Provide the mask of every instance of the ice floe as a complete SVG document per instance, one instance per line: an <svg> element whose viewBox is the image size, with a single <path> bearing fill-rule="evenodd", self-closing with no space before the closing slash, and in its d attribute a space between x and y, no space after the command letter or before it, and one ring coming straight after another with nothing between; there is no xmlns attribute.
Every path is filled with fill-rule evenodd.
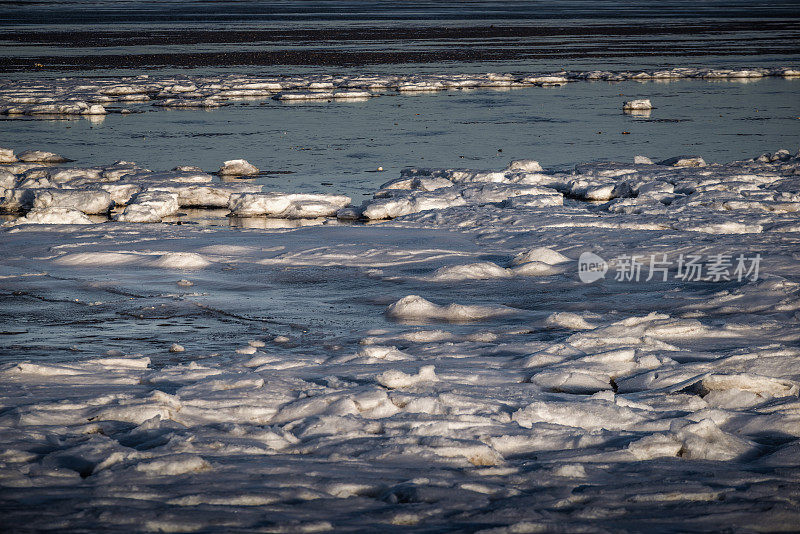
<svg viewBox="0 0 800 534"><path fill-rule="evenodd" d="M638 99L634 100L628 101L623 104L623 110L630 111L647 111L653 109L653 105L649 99Z"/></svg>
<svg viewBox="0 0 800 534"><path fill-rule="evenodd" d="M101 117L110 112L130 112L129 106L152 106L159 108L214 108L241 101L272 98L287 103L296 103L342 100L362 100L387 94L411 94L425 92L487 88L554 87L582 81L669 80L689 78L720 80L751 80L766 77L797 77L798 69L794 67L716 68L684 67L661 70L637 71L564 71L545 73L525 73L358 75L261 76L234 74L215 76L185 75L171 76L101 77L88 79L72 78L8 81L0 85L0 114L45 118L57 115L78 115L88 117ZM635 107L625 109L632 113L646 113L650 108ZM117 108L115 104L129 107Z"/></svg>
<svg viewBox="0 0 800 534"><path fill-rule="evenodd" d="M244 193L231 195L228 206L234 216L265 216L281 218L301 218L334 217L339 210L350 204L351 200L348 196L338 195L310 194L288 194L272 192L268 193Z"/></svg>
<svg viewBox="0 0 800 534"><path fill-rule="evenodd" d="M251 176L252 175L258 174L259 171L257 167L242 159L225 161L221 168L218 170L219 174L224 175Z"/></svg>

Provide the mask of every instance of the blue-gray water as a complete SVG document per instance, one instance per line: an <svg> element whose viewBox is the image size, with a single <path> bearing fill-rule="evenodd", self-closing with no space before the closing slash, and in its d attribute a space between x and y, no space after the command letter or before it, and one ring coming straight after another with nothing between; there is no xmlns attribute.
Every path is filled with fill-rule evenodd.
<svg viewBox="0 0 800 534"><path fill-rule="evenodd" d="M682 154L699 154L711 162L725 162L783 148L797 150L800 137L800 79L769 78L749 82L688 80L640 83L575 82L559 88L528 88L508 90L451 91L431 94L386 96L361 102L331 102L286 104L271 100L241 104L209 111L160 110L130 115L108 115L101 123L84 120L0 119L0 146L50 149L74 159L78 165L108 164L120 159L131 160L154 170L166 170L181 164L197 165L215 172L224 160L243 157L272 174L258 179L273 190L338 192L352 195L356 202L407 166L502 168L512 159L533 158L552 169L593 160L631 161L637 153L659 159ZM656 108L649 117L633 117L621 113L622 102L634 98L651 98ZM385 172L371 172L381 166Z"/></svg>

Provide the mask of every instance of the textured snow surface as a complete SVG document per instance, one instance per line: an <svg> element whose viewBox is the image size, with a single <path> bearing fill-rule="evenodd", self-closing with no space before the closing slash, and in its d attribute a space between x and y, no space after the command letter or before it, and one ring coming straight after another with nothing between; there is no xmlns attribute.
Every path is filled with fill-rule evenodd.
<svg viewBox="0 0 800 534"><path fill-rule="evenodd" d="M716 80L726 79L737 80L770 77L800 78L800 69L789 67L765 68L696 68L689 67L646 71L562 71L553 73L501 74L417 74L395 75L347 75L271 76L263 77L242 75L204 76L153 76L143 75L134 77L12 81L0 84L0 114L44 118L59 115L97 116L113 112L129 112L131 108L144 105L159 108L215 108L236 102L271 98L292 103L331 101L344 99L358 100L390 94L402 94L487 87L496 88L551 87L582 81L606 81L683 79L688 78ZM635 112L651 108L636 106L628 109Z"/></svg>
<svg viewBox="0 0 800 534"><path fill-rule="evenodd" d="M233 191L247 182L219 182L194 169L154 173L125 162L88 169L8 164L4 204L25 215L1 231L0 280L4 299L37 299L37 306L56 310L41 321L4 325L4 338L67 321L70 331L107 316L134 316L141 338L126 337L101 323L79 350L63 349L56 335L27 345L9 341L0 368L0 506L5 527L18 530L191 532L438 531L488 532L793 531L800 522L800 221L800 160L791 151L779 151L739 162L703 165L687 155L662 163L589 163L558 174L526 160L501 170L409 169L359 208L340 197ZM278 216L328 216L328 224L275 230L125 222L162 220L189 201L217 207L224 196L226 209ZM677 280L674 266L680 255L741 255L762 257L757 279ZM672 260L668 278L636 281L614 279L623 255ZM607 277L587 285L578 278L578 259L588 251L609 262ZM82 226L26 224L87 222L81 207L110 201L120 206L116 218ZM339 224L331 215L344 209L352 216L378 214L370 224ZM199 91L183 85L170 93Z"/></svg>

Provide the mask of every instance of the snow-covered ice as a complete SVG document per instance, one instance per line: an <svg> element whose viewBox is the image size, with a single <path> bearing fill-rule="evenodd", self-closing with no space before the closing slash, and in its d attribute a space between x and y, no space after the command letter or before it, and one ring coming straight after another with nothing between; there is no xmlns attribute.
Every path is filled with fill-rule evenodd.
<svg viewBox="0 0 800 534"><path fill-rule="evenodd" d="M339 210L350 204L351 198L341 195L309 194L287 194L272 192L270 193L244 193L231 195L228 206L232 214L238 216L265 216L283 218L301 218L334 217Z"/></svg>

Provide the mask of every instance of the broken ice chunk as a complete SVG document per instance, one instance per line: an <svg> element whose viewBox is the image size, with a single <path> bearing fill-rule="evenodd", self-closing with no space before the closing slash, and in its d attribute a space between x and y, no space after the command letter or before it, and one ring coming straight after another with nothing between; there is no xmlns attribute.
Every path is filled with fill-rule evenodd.
<svg viewBox="0 0 800 534"><path fill-rule="evenodd" d="M14 163L18 161L16 156L14 154L14 150L5 148L0 148L0 163Z"/></svg>
<svg viewBox="0 0 800 534"><path fill-rule="evenodd" d="M652 102L648 99L638 99L625 102L623 106L623 110L628 111L635 111L649 110L653 109Z"/></svg>
<svg viewBox="0 0 800 534"><path fill-rule="evenodd" d="M508 171L537 172L541 172L543 169L539 162L534 160L528 159L522 159L520 160L515 160L511 161L507 168Z"/></svg>
<svg viewBox="0 0 800 534"><path fill-rule="evenodd" d="M164 218L177 212L179 208L178 197L177 193L172 193L161 191L143 191L134 197L131 203L129 203L124 212L116 216L115 220L122 222L133 222L138 223L159 222Z"/></svg>
<svg viewBox="0 0 800 534"><path fill-rule="evenodd" d="M513 309L505 307L493 307L487 306L451 304L447 306L441 306L433 303L417 295L409 295L388 306L385 312L387 316L395 320L408 321L417 321L438 320L450 322L466 322L487 319L493 317L514 313Z"/></svg>
<svg viewBox="0 0 800 534"><path fill-rule="evenodd" d="M31 163L33 162L38 163L62 163L72 161L72 160L51 152L36 150L28 150L17 155L17 159L22 162Z"/></svg>
<svg viewBox="0 0 800 534"><path fill-rule="evenodd" d="M551 265L555 265L571 261L569 258L558 252L544 247L538 247L531 250L518 254L511 260L510 265L515 266L533 262L539 262Z"/></svg>
<svg viewBox="0 0 800 534"><path fill-rule="evenodd" d="M108 213L114 204L111 194L101 189L91 190L67 189L40 189L35 191L35 199L33 202L33 209L43 209L54 207L67 208L77 210L85 214L97 214Z"/></svg>
<svg viewBox="0 0 800 534"><path fill-rule="evenodd" d="M341 195L313 194L290 194L272 192L268 193L244 193L231 195L228 206L233 215L245 217L252 216L264 216L282 218L303 218L334 217L339 210L349 205L351 201L349 197Z"/></svg>
<svg viewBox="0 0 800 534"><path fill-rule="evenodd" d="M93 222L82 212L75 209L59 207L49 207L42 209L34 209L28 212L25 217L16 220L11 224L92 224Z"/></svg>
<svg viewBox="0 0 800 534"><path fill-rule="evenodd" d="M706 163L702 157L696 156L677 156L660 161L656 164L677 167L705 167Z"/></svg>
<svg viewBox="0 0 800 534"><path fill-rule="evenodd" d="M438 380L435 373L435 367L432 365L427 365L420 368L417 375L410 375L396 369L390 369L384 372L377 377L377 382L387 388L392 389L410 387L422 382L433 382Z"/></svg>
<svg viewBox="0 0 800 534"><path fill-rule="evenodd" d="M259 169L245 160L243 159L238 159L232 160L225 161L223 165L218 172L222 175L245 176L250 176L258 174Z"/></svg>

